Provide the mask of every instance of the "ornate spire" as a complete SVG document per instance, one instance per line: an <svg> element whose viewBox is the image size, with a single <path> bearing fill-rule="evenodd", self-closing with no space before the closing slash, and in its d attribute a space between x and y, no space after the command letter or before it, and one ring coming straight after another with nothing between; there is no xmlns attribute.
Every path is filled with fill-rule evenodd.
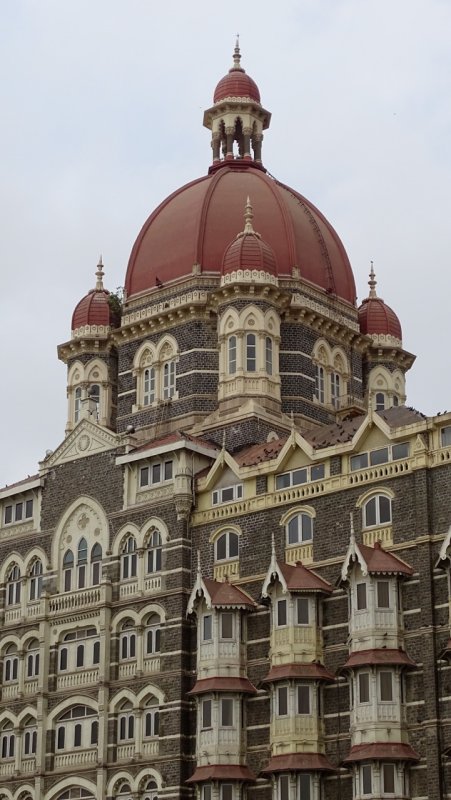
<svg viewBox="0 0 451 800"><path fill-rule="evenodd" d="M370 279L368 282L368 284L370 288L369 297L373 298L377 297L376 288L377 282L375 278L375 274L374 270L373 261L370 262L371 266L371 269L369 275Z"/></svg>
<svg viewBox="0 0 451 800"><path fill-rule="evenodd" d="M236 40L233 57L233 65L232 70L244 71L240 64L241 56L239 44L239 34L237 34Z"/></svg>
<svg viewBox="0 0 451 800"><path fill-rule="evenodd" d="M104 274L103 267L102 255L100 255L97 267L96 273L96 291L100 291L104 290L103 279Z"/></svg>
<svg viewBox="0 0 451 800"><path fill-rule="evenodd" d="M248 195L245 207L245 211L244 215L245 221L244 234L255 234L252 223L253 215L253 211L249 196Z"/></svg>

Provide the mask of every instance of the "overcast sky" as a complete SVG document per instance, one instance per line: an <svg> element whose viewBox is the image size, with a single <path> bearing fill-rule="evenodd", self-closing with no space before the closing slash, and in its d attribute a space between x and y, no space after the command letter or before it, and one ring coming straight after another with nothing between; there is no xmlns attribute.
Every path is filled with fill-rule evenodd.
<svg viewBox="0 0 451 800"><path fill-rule="evenodd" d="M337 230L351 259L360 299L366 295L370 259L374 260L379 293L402 319L404 347L418 356L407 382L408 403L429 414L451 408L451 370L448 341L451 256L451 1L439 0L267 0L237 4L215 3L207 0L2 0L0 23L0 193L1 237L0 341L2 364L0 403L0 486L35 473L46 449L55 449L63 438L66 418L66 370L56 357L56 345L69 339L71 315L76 302L93 286L98 253L103 254L108 289L123 286L129 253L141 226L154 207L175 188L205 173L211 160L210 133L202 127L203 110L211 105L214 86L231 65L235 34L239 31L243 66L259 85L263 104L274 115L264 141L264 164L274 176L295 188L317 205Z"/></svg>

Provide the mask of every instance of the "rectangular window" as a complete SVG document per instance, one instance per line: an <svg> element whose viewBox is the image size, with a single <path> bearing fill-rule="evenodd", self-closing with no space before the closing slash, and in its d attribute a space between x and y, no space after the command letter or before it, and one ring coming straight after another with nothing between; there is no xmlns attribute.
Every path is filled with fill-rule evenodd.
<svg viewBox="0 0 451 800"><path fill-rule="evenodd" d="M400 444L394 445L392 447L392 460L398 460L403 458L407 458L409 455L409 443L405 442Z"/></svg>
<svg viewBox="0 0 451 800"><path fill-rule="evenodd" d="M292 485L300 485L307 482L308 478L308 473L306 468L295 470L292 473Z"/></svg>
<svg viewBox="0 0 451 800"><path fill-rule="evenodd" d="M299 774L299 800L311 800L311 778L309 774Z"/></svg>
<svg viewBox="0 0 451 800"><path fill-rule="evenodd" d="M212 494L212 504L215 505L222 503L230 502L238 499L242 499L243 495L243 484L235 484L237 485L222 488L222 489L215 490Z"/></svg>
<svg viewBox="0 0 451 800"><path fill-rule="evenodd" d="M25 507L25 517L30 519L33 515L33 501L31 498L30 500L26 500Z"/></svg>
<svg viewBox="0 0 451 800"><path fill-rule="evenodd" d="M384 702L393 702L393 673L388 671L384 671L380 673L380 700Z"/></svg>
<svg viewBox="0 0 451 800"><path fill-rule="evenodd" d="M310 702L310 687L307 685L298 685L297 690L297 714L309 715L311 713Z"/></svg>
<svg viewBox="0 0 451 800"><path fill-rule="evenodd" d="M311 470L311 481L314 481L325 478L325 465L323 464L318 464L316 465L312 465Z"/></svg>
<svg viewBox="0 0 451 800"><path fill-rule="evenodd" d="M451 426L447 427L445 427L441 429L441 446L443 447L451 445Z"/></svg>
<svg viewBox="0 0 451 800"><path fill-rule="evenodd" d="M233 785L231 784L222 784L221 787L221 800L233 800Z"/></svg>
<svg viewBox="0 0 451 800"><path fill-rule="evenodd" d="M308 598L297 598L296 606L297 612L297 616L296 621L298 625L309 625L309 602Z"/></svg>
<svg viewBox="0 0 451 800"><path fill-rule="evenodd" d="M383 792L387 794L395 794L395 768L394 764L391 763L387 764L382 764L382 776Z"/></svg>
<svg viewBox="0 0 451 800"><path fill-rule="evenodd" d="M152 484L156 484L161 482L161 464L157 463L152 466Z"/></svg>
<svg viewBox="0 0 451 800"><path fill-rule="evenodd" d="M17 502L15 508L15 521L21 521L23 517L23 503L21 502Z"/></svg>
<svg viewBox="0 0 451 800"><path fill-rule="evenodd" d="M202 701L202 729L212 728L212 701L208 699Z"/></svg>
<svg viewBox="0 0 451 800"><path fill-rule="evenodd" d="M270 337L266 337L265 344L266 367L266 371L268 375L272 375L273 369L273 358L272 345L272 341Z"/></svg>
<svg viewBox="0 0 451 800"><path fill-rule="evenodd" d="M368 703L370 699L369 686L369 680L370 676L369 673L361 673L358 675L359 697L359 703Z"/></svg>
<svg viewBox="0 0 451 800"><path fill-rule="evenodd" d="M149 467L142 467L140 470L140 487L148 486L149 484Z"/></svg>
<svg viewBox="0 0 451 800"><path fill-rule="evenodd" d="M212 788L211 784L204 784L202 788L202 800L212 800Z"/></svg>
<svg viewBox="0 0 451 800"><path fill-rule="evenodd" d="M221 726L226 727L233 727L233 702L234 702L232 698L221 698Z"/></svg>
<svg viewBox="0 0 451 800"><path fill-rule="evenodd" d="M390 586L389 581L377 581L377 608L390 608Z"/></svg>
<svg viewBox="0 0 451 800"><path fill-rule="evenodd" d="M361 767L361 771L362 795L368 795L372 794L372 766L368 764Z"/></svg>
<svg viewBox="0 0 451 800"><path fill-rule="evenodd" d="M287 600L277 600L277 626L282 627L287 625Z"/></svg>
<svg viewBox="0 0 451 800"><path fill-rule="evenodd" d="M325 464L317 464L312 466L294 470L290 472L284 473L276 476L276 489L278 490L291 487L292 486L301 485L308 482L323 479L325 476Z"/></svg>
<svg viewBox="0 0 451 800"><path fill-rule="evenodd" d="M290 778L288 775L281 775L279 778L279 800L290 800L289 784Z"/></svg>
<svg viewBox="0 0 451 800"><path fill-rule="evenodd" d="M227 487L229 488L224 488L222 491L222 502L229 502L233 500L234 498L234 492L233 487Z"/></svg>
<svg viewBox="0 0 451 800"><path fill-rule="evenodd" d="M256 338L255 334L248 334L246 338L246 372L256 372Z"/></svg>
<svg viewBox="0 0 451 800"><path fill-rule="evenodd" d="M202 637L203 641L212 641L212 615L205 615L203 618L203 628Z"/></svg>
<svg viewBox="0 0 451 800"><path fill-rule="evenodd" d="M4 524L10 524L12 521L12 515L13 509L12 505L7 505L9 506L5 506L4 513Z"/></svg>
<svg viewBox="0 0 451 800"><path fill-rule="evenodd" d="M350 467L351 471L353 471L368 468L368 453L363 453L350 457Z"/></svg>
<svg viewBox="0 0 451 800"><path fill-rule="evenodd" d="M367 610L367 602L366 583L358 583L356 587L357 605L357 610Z"/></svg>
<svg viewBox="0 0 451 800"><path fill-rule="evenodd" d="M233 624L233 620L234 616L232 612L222 612L220 616L221 632L221 639L226 640L232 640L234 637Z"/></svg>
<svg viewBox="0 0 451 800"><path fill-rule="evenodd" d="M370 452L370 465L375 466L389 462L389 452L388 447L384 447L386 448L381 448Z"/></svg>
<svg viewBox="0 0 451 800"><path fill-rule="evenodd" d="M168 480L172 479L173 473L173 462L171 461L166 461L164 464L164 480Z"/></svg>
<svg viewBox="0 0 451 800"><path fill-rule="evenodd" d="M288 713L288 687L279 687L277 691L277 712L278 716L286 716Z"/></svg>

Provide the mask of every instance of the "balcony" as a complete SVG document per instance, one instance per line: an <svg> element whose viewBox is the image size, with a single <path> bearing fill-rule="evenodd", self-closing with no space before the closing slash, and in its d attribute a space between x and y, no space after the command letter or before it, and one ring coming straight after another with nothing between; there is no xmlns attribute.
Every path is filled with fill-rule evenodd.
<svg viewBox="0 0 451 800"><path fill-rule="evenodd" d="M159 739L154 739L152 740L144 741L142 747L142 751L144 756L155 756L159 754Z"/></svg>
<svg viewBox="0 0 451 800"><path fill-rule="evenodd" d="M49 602L49 614L54 615L70 612L74 610L91 609L98 605L101 601L101 591L100 587L92 587L92 588L74 591L61 594L50 597Z"/></svg>
<svg viewBox="0 0 451 800"><path fill-rule="evenodd" d="M89 685L93 685L98 682L99 672L98 668L87 670L80 669L76 672L61 674L57 676L57 689L60 690L70 689L78 687L83 687Z"/></svg>
<svg viewBox="0 0 451 800"><path fill-rule="evenodd" d="M161 671L160 670L160 659L159 655L154 657L144 658L144 672L147 674Z"/></svg>
<svg viewBox="0 0 451 800"><path fill-rule="evenodd" d="M98 759L98 753L97 748L89 748L91 749L77 750L66 753L60 753L55 755L54 762L55 769L63 769L76 766L83 766L96 764Z"/></svg>
<svg viewBox="0 0 451 800"><path fill-rule="evenodd" d="M123 761L125 760L130 761L135 755L135 746L134 742L127 744L117 746L117 761Z"/></svg>
<svg viewBox="0 0 451 800"><path fill-rule="evenodd" d="M5 612L4 625L10 625L19 622L21 618L22 614L21 606L19 605L11 608L7 608Z"/></svg>
<svg viewBox="0 0 451 800"><path fill-rule="evenodd" d="M119 595L121 599L129 597L138 594L138 580L137 579L120 583Z"/></svg>
<svg viewBox="0 0 451 800"><path fill-rule="evenodd" d="M0 776L12 776L15 771L15 760L14 758L10 760L4 761L0 764Z"/></svg>
<svg viewBox="0 0 451 800"><path fill-rule="evenodd" d="M378 541L384 547L391 546L393 543L392 525L385 527L380 527L364 531L363 532L363 543L368 546L373 546Z"/></svg>
<svg viewBox="0 0 451 800"><path fill-rule="evenodd" d="M31 758L22 759L20 767L22 773L26 774L30 774L36 771L36 761L35 756Z"/></svg>
<svg viewBox="0 0 451 800"><path fill-rule="evenodd" d="M226 577L232 579L237 579L239 576L239 561L238 559L231 561L224 562L214 565L214 580L219 582L223 582Z"/></svg>
<svg viewBox="0 0 451 800"><path fill-rule="evenodd" d="M135 676L137 671L137 664L136 660L132 661L119 664L118 675L119 679L123 679L130 678Z"/></svg>
<svg viewBox="0 0 451 800"><path fill-rule="evenodd" d="M2 701L8 700L17 697L19 693L19 686L18 681L14 683L6 684L3 685L1 693Z"/></svg>
<svg viewBox="0 0 451 800"><path fill-rule="evenodd" d="M307 544L300 544L288 547L285 550L285 559L286 563L294 565L299 561L305 564L311 564L313 561L313 546L312 542Z"/></svg>
<svg viewBox="0 0 451 800"><path fill-rule="evenodd" d="M26 680L24 684L24 695L27 696L33 695L37 693L38 691L38 678L30 680Z"/></svg>

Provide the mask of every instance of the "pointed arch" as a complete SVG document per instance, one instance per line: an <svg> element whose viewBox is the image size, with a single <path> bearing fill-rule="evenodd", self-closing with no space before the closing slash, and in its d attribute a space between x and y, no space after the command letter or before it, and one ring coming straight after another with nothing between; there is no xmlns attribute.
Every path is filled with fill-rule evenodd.
<svg viewBox="0 0 451 800"><path fill-rule="evenodd" d="M69 548L76 555L79 541L85 537L91 546L98 541L101 545L104 553L108 548L108 522L105 511L98 501L87 495L81 495L68 506L61 516L57 525L52 547L51 568L56 569L61 579L64 554Z"/></svg>

